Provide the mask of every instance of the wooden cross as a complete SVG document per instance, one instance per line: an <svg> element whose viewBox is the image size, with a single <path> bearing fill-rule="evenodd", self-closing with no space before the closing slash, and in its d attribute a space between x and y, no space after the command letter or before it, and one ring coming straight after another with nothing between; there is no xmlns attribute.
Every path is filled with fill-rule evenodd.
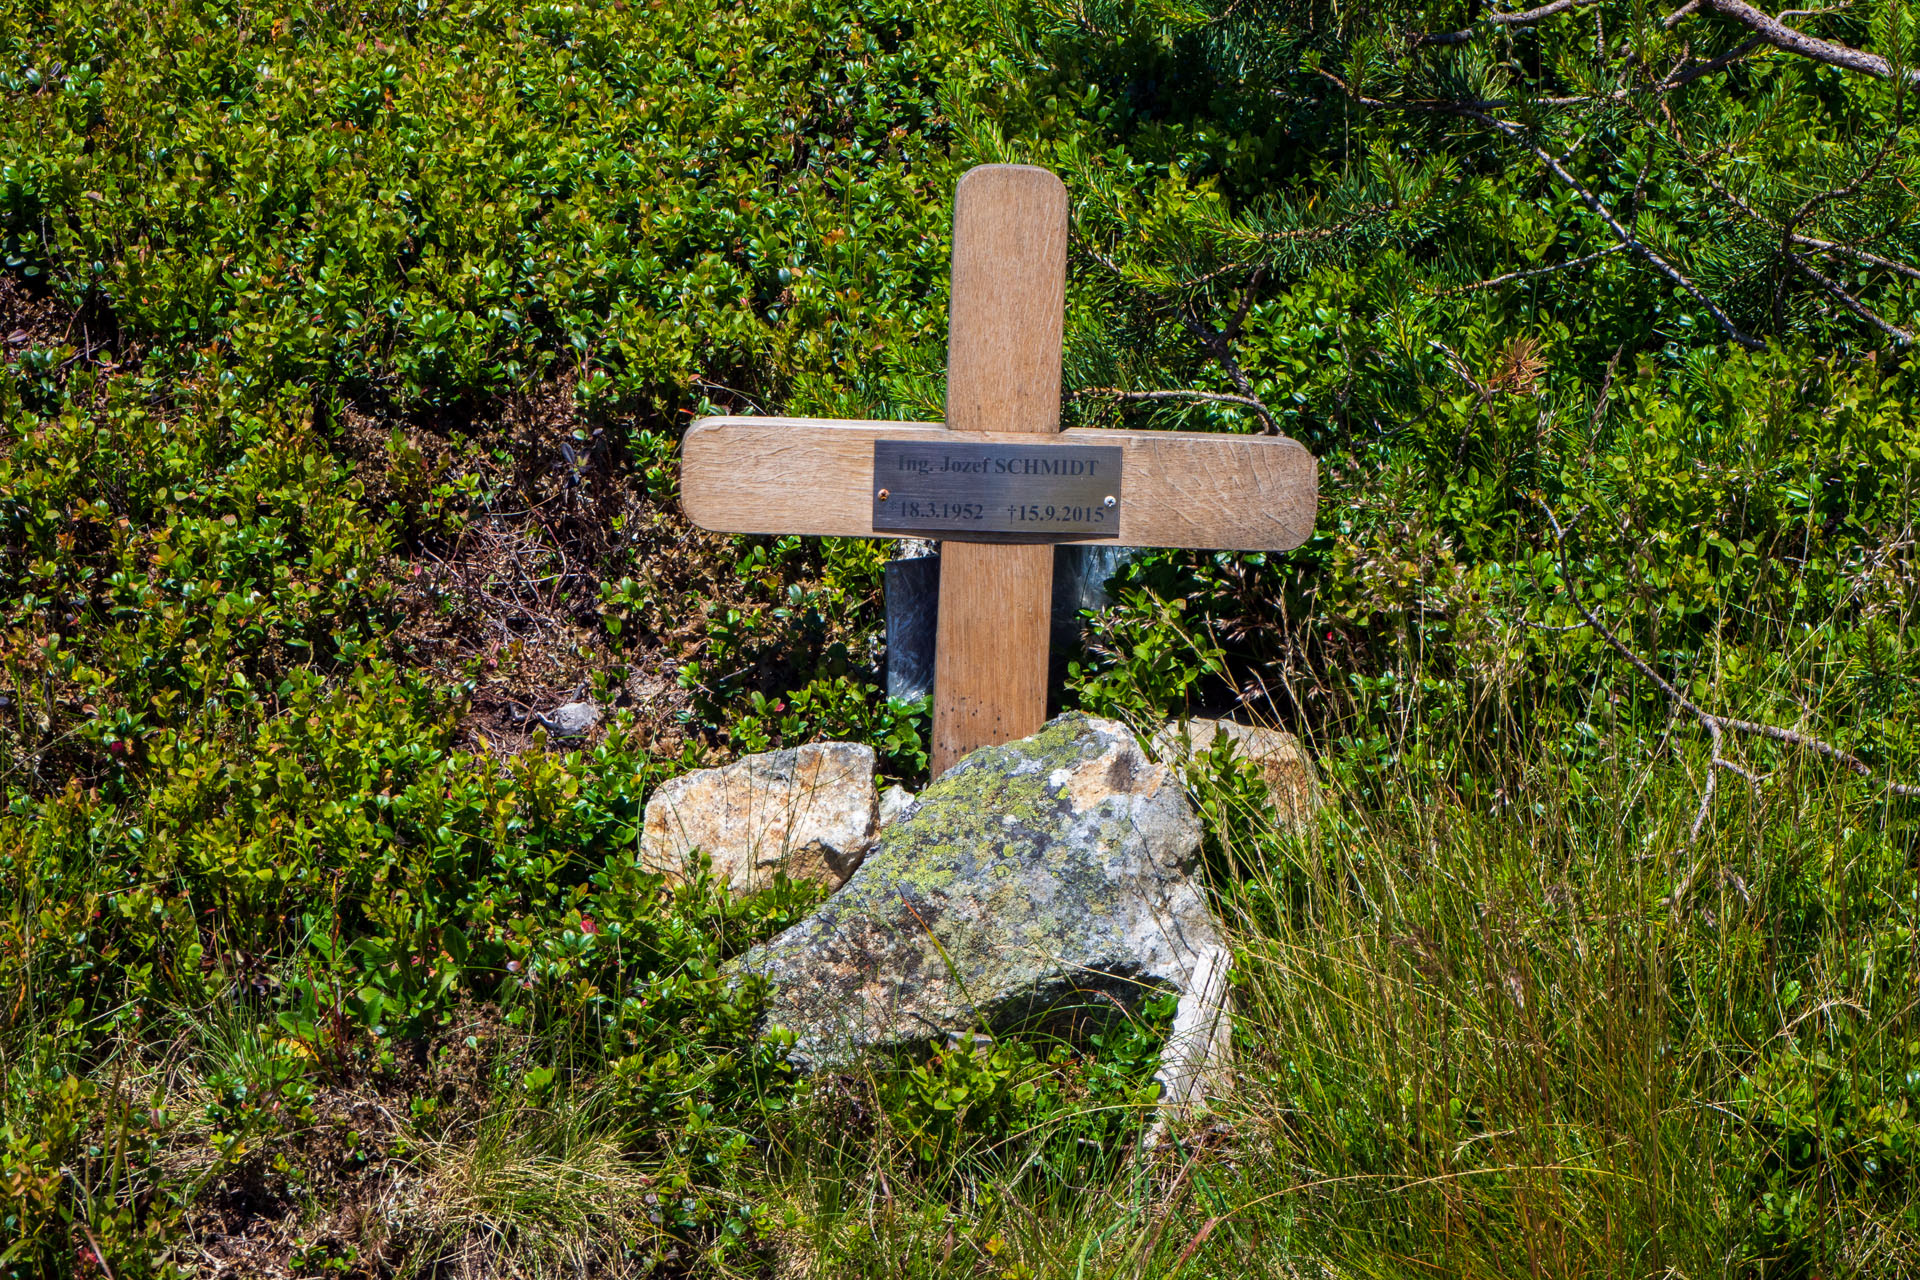
<svg viewBox="0 0 1920 1280"><path fill-rule="evenodd" d="M964 174L955 194L946 423L709 416L690 426L682 445L681 503L693 524L718 532L876 537L918 535L943 539L935 661L932 772L937 775L975 748L1028 736L1044 723L1053 543L1072 542L1241 550L1294 548L1310 536L1317 498L1317 462L1298 442L1276 436L1059 428L1068 201L1064 185L1048 170L1028 166L986 165Z"/></svg>

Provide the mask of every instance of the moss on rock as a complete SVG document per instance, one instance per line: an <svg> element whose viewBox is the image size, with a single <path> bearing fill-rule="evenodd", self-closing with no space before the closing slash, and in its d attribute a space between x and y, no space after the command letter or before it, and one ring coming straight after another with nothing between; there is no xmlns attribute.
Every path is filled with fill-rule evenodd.
<svg viewBox="0 0 1920 1280"><path fill-rule="evenodd" d="M1145 756L1126 727L1073 713L1054 720L1031 738L974 752L927 788L911 811L887 829L847 885L810 918L737 961L736 969L766 975L773 987L767 1022L797 1033L796 1060L814 1066L839 1063L869 1050L901 1048L959 1031L997 1028L1092 997L1129 1003L1147 989L1183 986L1198 956L1218 941L1199 889L1186 875L1199 849L1199 828L1177 778Z"/></svg>

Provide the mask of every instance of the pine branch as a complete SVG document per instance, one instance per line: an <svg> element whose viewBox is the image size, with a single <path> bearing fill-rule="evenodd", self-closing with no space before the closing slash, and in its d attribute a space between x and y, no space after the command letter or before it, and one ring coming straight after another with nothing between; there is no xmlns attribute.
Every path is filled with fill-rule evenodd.
<svg viewBox="0 0 1920 1280"><path fill-rule="evenodd" d="M1255 239L1265 242L1296 240L1319 240L1331 238L1356 227L1368 217L1391 211L1391 205L1367 205L1359 208L1342 221L1324 227L1304 228L1252 233Z"/></svg>
<svg viewBox="0 0 1920 1280"><path fill-rule="evenodd" d="M1523 145L1614 234L1619 248L1632 252L1700 303L1729 338L1748 350L1764 350L1764 342L1743 331L1704 291L1614 217L1599 199L1566 168L1563 162L1533 143L1518 125L1489 116L1479 103L1439 101L1389 102L1357 94L1338 76L1317 67L1318 74L1335 84L1352 102L1365 107L1423 110L1475 119ZM1788 243L1844 254L1920 280L1920 271L1868 252L1792 231L1770 222L1699 169L1716 191L1753 219L1772 226ZM1798 269L1819 283L1852 313L1904 345L1911 345L1913 338L1858 301L1800 257L1782 249ZM1723 69L1766 42L1758 35L1720 57L1667 76L1651 90L1663 94L1711 72ZM1503 283L1524 273L1446 291L1451 294ZM1571 263L1545 270L1567 269L1580 263ZM1616 99L1627 95L1625 90L1610 96Z"/></svg>
<svg viewBox="0 0 1920 1280"><path fill-rule="evenodd" d="M1798 220L1811 212L1818 204L1853 193L1876 171L1890 150L1890 141L1882 146L1865 172L1840 188L1821 193L1803 203L1784 224L1765 215L1718 180L1686 144L1677 122L1667 113L1679 151L1714 192L1744 216L1780 236L1780 255L1856 316L1902 345L1912 345L1914 339L1910 333L1891 324L1797 254L1789 246L1817 249L1821 252L1845 256L1890 270L1913 279L1920 279L1920 270L1853 247L1799 233L1795 228Z"/></svg>
<svg viewBox="0 0 1920 1280"><path fill-rule="evenodd" d="M1526 138L1520 127L1476 111L1465 112L1523 145L1598 218L1611 230L1623 247L1641 258L1705 307L1729 338L1749 350L1765 350L1765 343L1741 330L1724 311L1695 284L1618 221L1599 199L1565 168L1561 162Z"/></svg>
<svg viewBox="0 0 1920 1280"><path fill-rule="evenodd" d="M1849 257L1858 261L1881 267L1915 280L1920 280L1920 269L1848 245L1795 233L1789 237L1791 242L1800 246Z"/></svg>
<svg viewBox="0 0 1920 1280"><path fill-rule="evenodd" d="M1724 71L1766 45L1757 35L1716 58L1684 67L1684 58L1660 80L1651 84L1633 85L1604 94L1488 99L1407 99L1391 102L1354 93L1339 77L1321 67L1312 71L1339 87L1350 101L1361 106L1461 115L1472 112L1525 108L1611 105L1646 96L1663 97L1703 77ZM1286 95L1276 92L1274 96L1287 100Z"/></svg>
<svg viewBox="0 0 1920 1280"><path fill-rule="evenodd" d="M1823 290L1855 315L1902 345L1912 345L1912 335L1888 322L1847 292L1836 282L1817 270L1800 255L1784 248L1782 254L1804 274L1821 286Z"/></svg>
<svg viewBox="0 0 1920 1280"><path fill-rule="evenodd" d="M1849 258L1886 269L1915 280L1920 280L1920 269L1852 246L1788 230L1775 219L1768 217L1716 179L1682 144L1681 151L1694 165L1696 170L1714 191L1749 219L1777 234L1787 243Z"/></svg>

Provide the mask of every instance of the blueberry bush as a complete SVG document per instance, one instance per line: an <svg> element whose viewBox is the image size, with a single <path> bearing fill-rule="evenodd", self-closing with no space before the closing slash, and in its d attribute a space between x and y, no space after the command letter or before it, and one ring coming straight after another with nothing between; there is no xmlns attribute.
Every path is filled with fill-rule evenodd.
<svg viewBox="0 0 1920 1280"><path fill-rule="evenodd" d="M1789 15L1818 42L1784 48L1727 0L1659 12L1613 0L1516 12L1403 0L1370 9L1234 0L628 0L289 4L0 1L0 1276L447 1275L1896 1275L1919 1256L1920 954L1915 951L1915 502L1913 17L1894 0ZM1225 746L1189 769L1213 904L1234 937L1234 1086L1201 1125L1149 1137L1166 1000L1077 1036L1007 1035L802 1079L723 963L808 912L819 891L790 882L735 900L705 875L670 885L637 860L643 805L661 780L744 753L830 737L872 744L889 781L925 779L928 707L884 696L883 543L702 534L677 509L679 433L703 412L939 417L952 183L975 162L1050 165L1074 201L1063 418L1074 425L1292 434L1321 460L1321 520L1291 553L1147 552L1120 570L1054 698L1135 724L1223 714L1295 730L1317 760L1328 804L1311 824L1287 822ZM583 698L606 712L587 736L562 740L539 715Z"/></svg>

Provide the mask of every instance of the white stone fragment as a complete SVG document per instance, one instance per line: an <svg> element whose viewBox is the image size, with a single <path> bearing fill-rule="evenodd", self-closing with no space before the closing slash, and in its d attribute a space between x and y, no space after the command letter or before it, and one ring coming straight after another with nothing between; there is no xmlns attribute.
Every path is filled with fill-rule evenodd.
<svg viewBox="0 0 1920 1280"><path fill-rule="evenodd" d="M880 795L878 806L878 826L884 828L908 811L916 802L917 797L903 787L896 784L891 786Z"/></svg>

